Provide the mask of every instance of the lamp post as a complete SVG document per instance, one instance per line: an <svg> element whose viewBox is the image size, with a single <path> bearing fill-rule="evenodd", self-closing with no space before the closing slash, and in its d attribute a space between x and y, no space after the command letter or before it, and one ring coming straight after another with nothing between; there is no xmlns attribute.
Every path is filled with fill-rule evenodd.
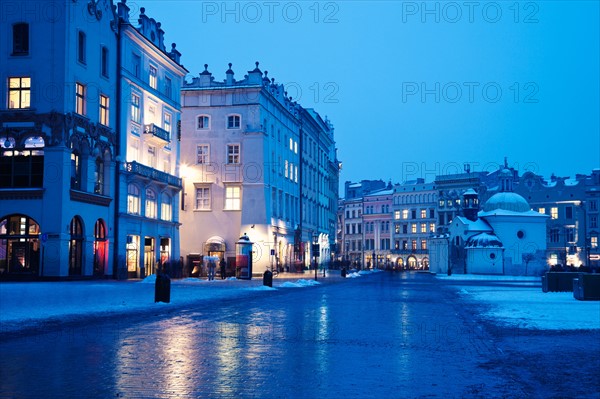
<svg viewBox="0 0 600 399"><path fill-rule="evenodd" d="M318 268L317 265L317 259L319 251L318 236L316 233L313 233L313 242L312 249L315 274L315 281L317 281Z"/></svg>

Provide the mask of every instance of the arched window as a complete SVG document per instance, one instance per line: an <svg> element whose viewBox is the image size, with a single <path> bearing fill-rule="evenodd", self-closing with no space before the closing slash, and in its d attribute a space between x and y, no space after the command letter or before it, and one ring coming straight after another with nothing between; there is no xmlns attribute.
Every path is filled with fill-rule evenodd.
<svg viewBox="0 0 600 399"><path fill-rule="evenodd" d="M127 213L134 215L140 215L140 191L138 187L134 184L128 184L128 197L127 195L128 202Z"/></svg>
<svg viewBox="0 0 600 399"><path fill-rule="evenodd" d="M161 196L161 219L167 221L171 221L172 219L172 209L171 198L168 194L164 193Z"/></svg>
<svg viewBox="0 0 600 399"><path fill-rule="evenodd" d="M105 165L103 160L101 157L97 157L95 162L94 179L94 193L100 195L104 194L104 171Z"/></svg>
<svg viewBox="0 0 600 399"><path fill-rule="evenodd" d="M25 215L18 214L9 216L4 219L0 220L0 274L29 274L38 275L40 260L40 243L39 239L40 231L40 227L36 221Z"/></svg>
<svg viewBox="0 0 600 399"><path fill-rule="evenodd" d="M95 224L94 229L94 239L95 237L94 246L94 275L104 275L106 271L107 260L108 252L108 243L106 235L106 227L105 223L102 219L98 219Z"/></svg>
<svg viewBox="0 0 600 399"><path fill-rule="evenodd" d="M84 241L84 235L83 224L79 216L75 216L71 221L70 226L70 234L69 257L69 275L82 275L82 265Z"/></svg>
<svg viewBox="0 0 600 399"><path fill-rule="evenodd" d="M146 189L145 208L145 216L149 218L156 218L157 216L157 202L156 195L154 191L150 189Z"/></svg>

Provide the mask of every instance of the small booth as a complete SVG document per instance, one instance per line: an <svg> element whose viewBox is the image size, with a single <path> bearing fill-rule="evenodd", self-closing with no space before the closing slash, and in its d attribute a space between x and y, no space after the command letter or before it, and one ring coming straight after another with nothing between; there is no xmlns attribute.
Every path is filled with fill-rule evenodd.
<svg viewBox="0 0 600 399"><path fill-rule="evenodd" d="M246 279L250 280L252 277L252 248L253 244L245 233L238 241L236 244L236 277L240 279Z"/></svg>

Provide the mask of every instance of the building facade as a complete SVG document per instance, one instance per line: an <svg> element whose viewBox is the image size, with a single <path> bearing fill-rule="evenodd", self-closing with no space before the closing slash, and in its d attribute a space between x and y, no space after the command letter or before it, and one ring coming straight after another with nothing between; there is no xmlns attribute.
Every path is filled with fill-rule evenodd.
<svg viewBox="0 0 600 399"><path fill-rule="evenodd" d="M52 17L43 13L44 2L24 0L13 4L13 12L3 15L0 49L0 76L3 84L0 88L0 230L0 276L18 276L60 278L113 275L115 215L115 172L117 111L117 19L110 1L84 2L62 1L54 3Z"/></svg>
<svg viewBox="0 0 600 399"><path fill-rule="evenodd" d="M118 5L120 36L119 84L121 101L119 124L119 157L124 161L119 164L117 179L118 230L117 239L119 258L119 268L130 277L142 278L156 272L158 265L173 264L179 260L179 195L182 185L179 175L179 161L180 139L179 125L181 109L180 102L180 92L186 70L180 63L180 54L173 43L169 52L164 44L164 32L158 22L145 14L145 9L141 7L139 17L135 24L130 21L129 8L123 0Z"/></svg>
<svg viewBox="0 0 600 399"><path fill-rule="evenodd" d="M425 183L423 179L417 180L394 186L392 213L393 211L393 245L392 256L394 264L397 269L418 269L427 270L429 266L428 238L431 234L436 232L438 219L436 211L438 192L434 183Z"/></svg>
<svg viewBox="0 0 600 399"><path fill-rule="evenodd" d="M391 264L393 224L392 217L392 207L394 191L390 184L385 189L379 190L367 195L363 199L363 209L362 213L363 217L364 243L364 256L363 263L368 267L387 269L391 268Z"/></svg>
<svg viewBox="0 0 600 399"><path fill-rule="evenodd" d="M268 78L268 71L262 72L257 64L242 80L236 80L230 64L224 81L216 81L205 64L205 70L183 87L182 148L181 160L184 167L184 201L182 215L182 251L187 257L188 267L200 261L203 256L214 255L226 260L229 274L235 273L236 244L240 236L247 235L253 245L253 274L277 267L290 271L301 272L309 263L312 254L310 250L313 240L320 244L319 260L327 258L331 252L330 245L334 240L335 202L330 199L337 196L337 192L328 191L337 181L337 176L330 176L331 163L336 163L332 126L312 110L306 110L286 96L285 87Z"/></svg>

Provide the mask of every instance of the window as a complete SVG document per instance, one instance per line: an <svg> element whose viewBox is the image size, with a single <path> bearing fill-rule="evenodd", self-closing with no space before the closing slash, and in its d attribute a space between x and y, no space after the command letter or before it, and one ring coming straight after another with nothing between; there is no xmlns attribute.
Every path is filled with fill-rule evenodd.
<svg viewBox="0 0 600 399"><path fill-rule="evenodd" d="M104 193L104 163L102 158L97 158L95 163L94 180L94 193L101 195Z"/></svg>
<svg viewBox="0 0 600 399"><path fill-rule="evenodd" d="M71 189L81 190L82 177L81 166L82 166L81 157L77 151L73 151L71 154L71 174L70 185Z"/></svg>
<svg viewBox="0 0 600 399"><path fill-rule="evenodd" d="M76 84L76 105L75 109L76 113L80 114L81 115L85 115L85 96L86 88L83 84L77 83Z"/></svg>
<svg viewBox="0 0 600 399"><path fill-rule="evenodd" d="M408 226L407 224L403 224L402 229L403 234L408 234Z"/></svg>
<svg viewBox="0 0 600 399"><path fill-rule="evenodd" d="M211 205L210 188L208 187L197 187L196 190L196 203L195 210L211 210Z"/></svg>
<svg viewBox="0 0 600 399"><path fill-rule="evenodd" d="M102 76L107 77L109 77L109 73L108 54L108 48L103 46L101 49L101 72Z"/></svg>
<svg viewBox="0 0 600 399"><path fill-rule="evenodd" d="M440 208L444 208L445 204L445 200L441 199L439 201L439 206Z"/></svg>
<svg viewBox="0 0 600 399"><path fill-rule="evenodd" d="M110 125L109 124L109 100L108 96L100 95L100 110L99 119L100 123L106 126Z"/></svg>
<svg viewBox="0 0 600 399"><path fill-rule="evenodd" d="M597 201L595 200L590 200L589 203L589 210L592 211L597 211L598 209L597 205Z"/></svg>
<svg viewBox="0 0 600 399"><path fill-rule="evenodd" d="M196 128L199 130L211 129L210 128L210 120L209 116L205 115L201 115L197 117L197 124Z"/></svg>
<svg viewBox="0 0 600 399"><path fill-rule="evenodd" d="M14 138L9 136L0 138L0 188L17 187L43 187L44 151L45 141L40 137L30 137L24 141L24 145L18 145Z"/></svg>
<svg viewBox="0 0 600 399"><path fill-rule="evenodd" d="M427 250L427 240L423 239L421 241L421 249L423 250Z"/></svg>
<svg viewBox="0 0 600 399"><path fill-rule="evenodd" d="M24 109L30 107L31 81L31 77L9 77L9 100L8 109Z"/></svg>
<svg viewBox="0 0 600 399"><path fill-rule="evenodd" d="M540 207L539 209L538 207L538 213L543 214L545 214L545 209L544 207Z"/></svg>
<svg viewBox="0 0 600 399"><path fill-rule="evenodd" d="M145 211L145 216L149 218L156 218L157 214L157 208L156 195L154 191L150 189L146 189Z"/></svg>
<svg viewBox="0 0 600 399"><path fill-rule="evenodd" d="M172 81L169 77L165 77L164 88L164 94L169 98L173 97L172 96Z"/></svg>
<svg viewBox="0 0 600 399"><path fill-rule="evenodd" d="M152 167L152 168L156 168L157 161L156 148L157 147L151 146L149 144L148 149L147 155L148 157L148 165Z"/></svg>
<svg viewBox="0 0 600 399"><path fill-rule="evenodd" d="M141 73L141 58L138 54L133 54L132 61L132 72L134 76L139 78Z"/></svg>
<svg viewBox="0 0 600 399"><path fill-rule="evenodd" d="M137 186L133 184L129 184L128 186L127 209L127 213L135 215L140 215L140 191Z"/></svg>
<svg viewBox="0 0 600 399"><path fill-rule="evenodd" d="M141 97L136 94L132 94L131 101L131 119L133 122L140 123L141 119L140 106L140 98Z"/></svg>
<svg viewBox="0 0 600 399"><path fill-rule="evenodd" d="M421 223L420 228L420 232L422 233L426 233L427 231L427 224L425 223Z"/></svg>
<svg viewBox="0 0 600 399"><path fill-rule="evenodd" d="M171 114L167 113L164 114L164 119L163 126L164 130L168 132L170 138L171 128Z"/></svg>
<svg viewBox="0 0 600 399"><path fill-rule="evenodd" d="M229 115L227 118L227 129L239 129L240 127L240 116L238 115Z"/></svg>
<svg viewBox="0 0 600 399"><path fill-rule="evenodd" d="M408 211L409 210L406 209L402 210L402 219L408 219Z"/></svg>
<svg viewBox="0 0 600 399"><path fill-rule="evenodd" d="M429 212L429 218L434 219L435 217L435 209L430 209Z"/></svg>
<svg viewBox="0 0 600 399"><path fill-rule="evenodd" d="M565 207L565 215L566 219L572 219L573 217L573 208L572 206L569 206Z"/></svg>
<svg viewBox="0 0 600 399"><path fill-rule="evenodd" d="M433 232L431 233L435 232L435 223L430 223L429 226L429 232Z"/></svg>
<svg viewBox="0 0 600 399"><path fill-rule="evenodd" d="M417 247L417 242L416 240L412 240L411 243L411 249L414 251L416 251Z"/></svg>
<svg viewBox="0 0 600 399"><path fill-rule="evenodd" d="M13 46L12 55L28 55L29 51L29 24L25 23L18 23L13 25Z"/></svg>
<svg viewBox="0 0 600 399"><path fill-rule="evenodd" d="M238 186L227 186L225 194L225 210L241 210L241 188Z"/></svg>
<svg viewBox="0 0 600 399"><path fill-rule="evenodd" d="M575 229L573 228L567 228L565 229L566 241L569 243L575 243Z"/></svg>
<svg viewBox="0 0 600 399"><path fill-rule="evenodd" d="M77 53L77 59L79 63L85 64L86 62L86 36L84 32L80 31L78 32Z"/></svg>
<svg viewBox="0 0 600 399"><path fill-rule="evenodd" d="M171 221L172 219L172 209L171 198L168 194L164 193L161 196L161 219L165 221Z"/></svg>
<svg viewBox="0 0 600 399"><path fill-rule="evenodd" d="M209 153L209 145L207 144L201 144L197 145L197 164L207 164L210 162Z"/></svg>
<svg viewBox="0 0 600 399"><path fill-rule="evenodd" d="M594 215L592 216L590 216L590 228L597 228L598 226L598 217Z"/></svg>
<svg viewBox="0 0 600 399"><path fill-rule="evenodd" d="M552 207L551 210L551 219L558 219L558 208L556 207Z"/></svg>
<svg viewBox="0 0 600 399"><path fill-rule="evenodd" d="M416 223L412 223L411 226L411 233L417 233L417 225Z"/></svg>
<svg viewBox="0 0 600 399"><path fill-rule="evenodd" d="M230 164L239 164L240 162L240 145L238 144L228 144L227 147L227 163Z"/></svg>
<svg viewBox="0 0 600 399"><path fill-rule="evenodd" d="M593 236L592 235L590 245L591 243L591 248L595 249L598 248L598 238L597 236Z"/></svg>
<svg viewBox="0 0 600 399"><path fill-rule="evenodd" d="M423 209L420 211L421 219L423 219L427 218L427 211L424 209Z"/></svg>
<svg viewBox="0 0 600 399"><path fill-rule="evenodd" d="M157 68L151 65L149 67L149 84L151 88L156 89L157 87L157 75L158 73Z"/></svg>
<svg viewBox="0 0 600 399"><path fill-rule="evenodd" d="M402 248L403 250L407 250L408 248L408 242L405 240L403 240L402 243Z"/></svg>
<svg viewBox="0 0 600 399"><path fill-rule="evenodd" d="M411 217L412 219L416 219L417 218L416 214L416 210L412 209L414 210L411 210Z"/></svg>
<svg viewBox="0 0 600 399"><path fill-rule="evenodd" d="M549 238L551 243L558 243L559 241L559 229L557 228L551 228L549 234Z"/></svg>
<svg viewBox="0 0 600 399"><path fill-rule="evenodd" d="M400 218L400 211L394 211L394 219L399 220Z"/></svg>

